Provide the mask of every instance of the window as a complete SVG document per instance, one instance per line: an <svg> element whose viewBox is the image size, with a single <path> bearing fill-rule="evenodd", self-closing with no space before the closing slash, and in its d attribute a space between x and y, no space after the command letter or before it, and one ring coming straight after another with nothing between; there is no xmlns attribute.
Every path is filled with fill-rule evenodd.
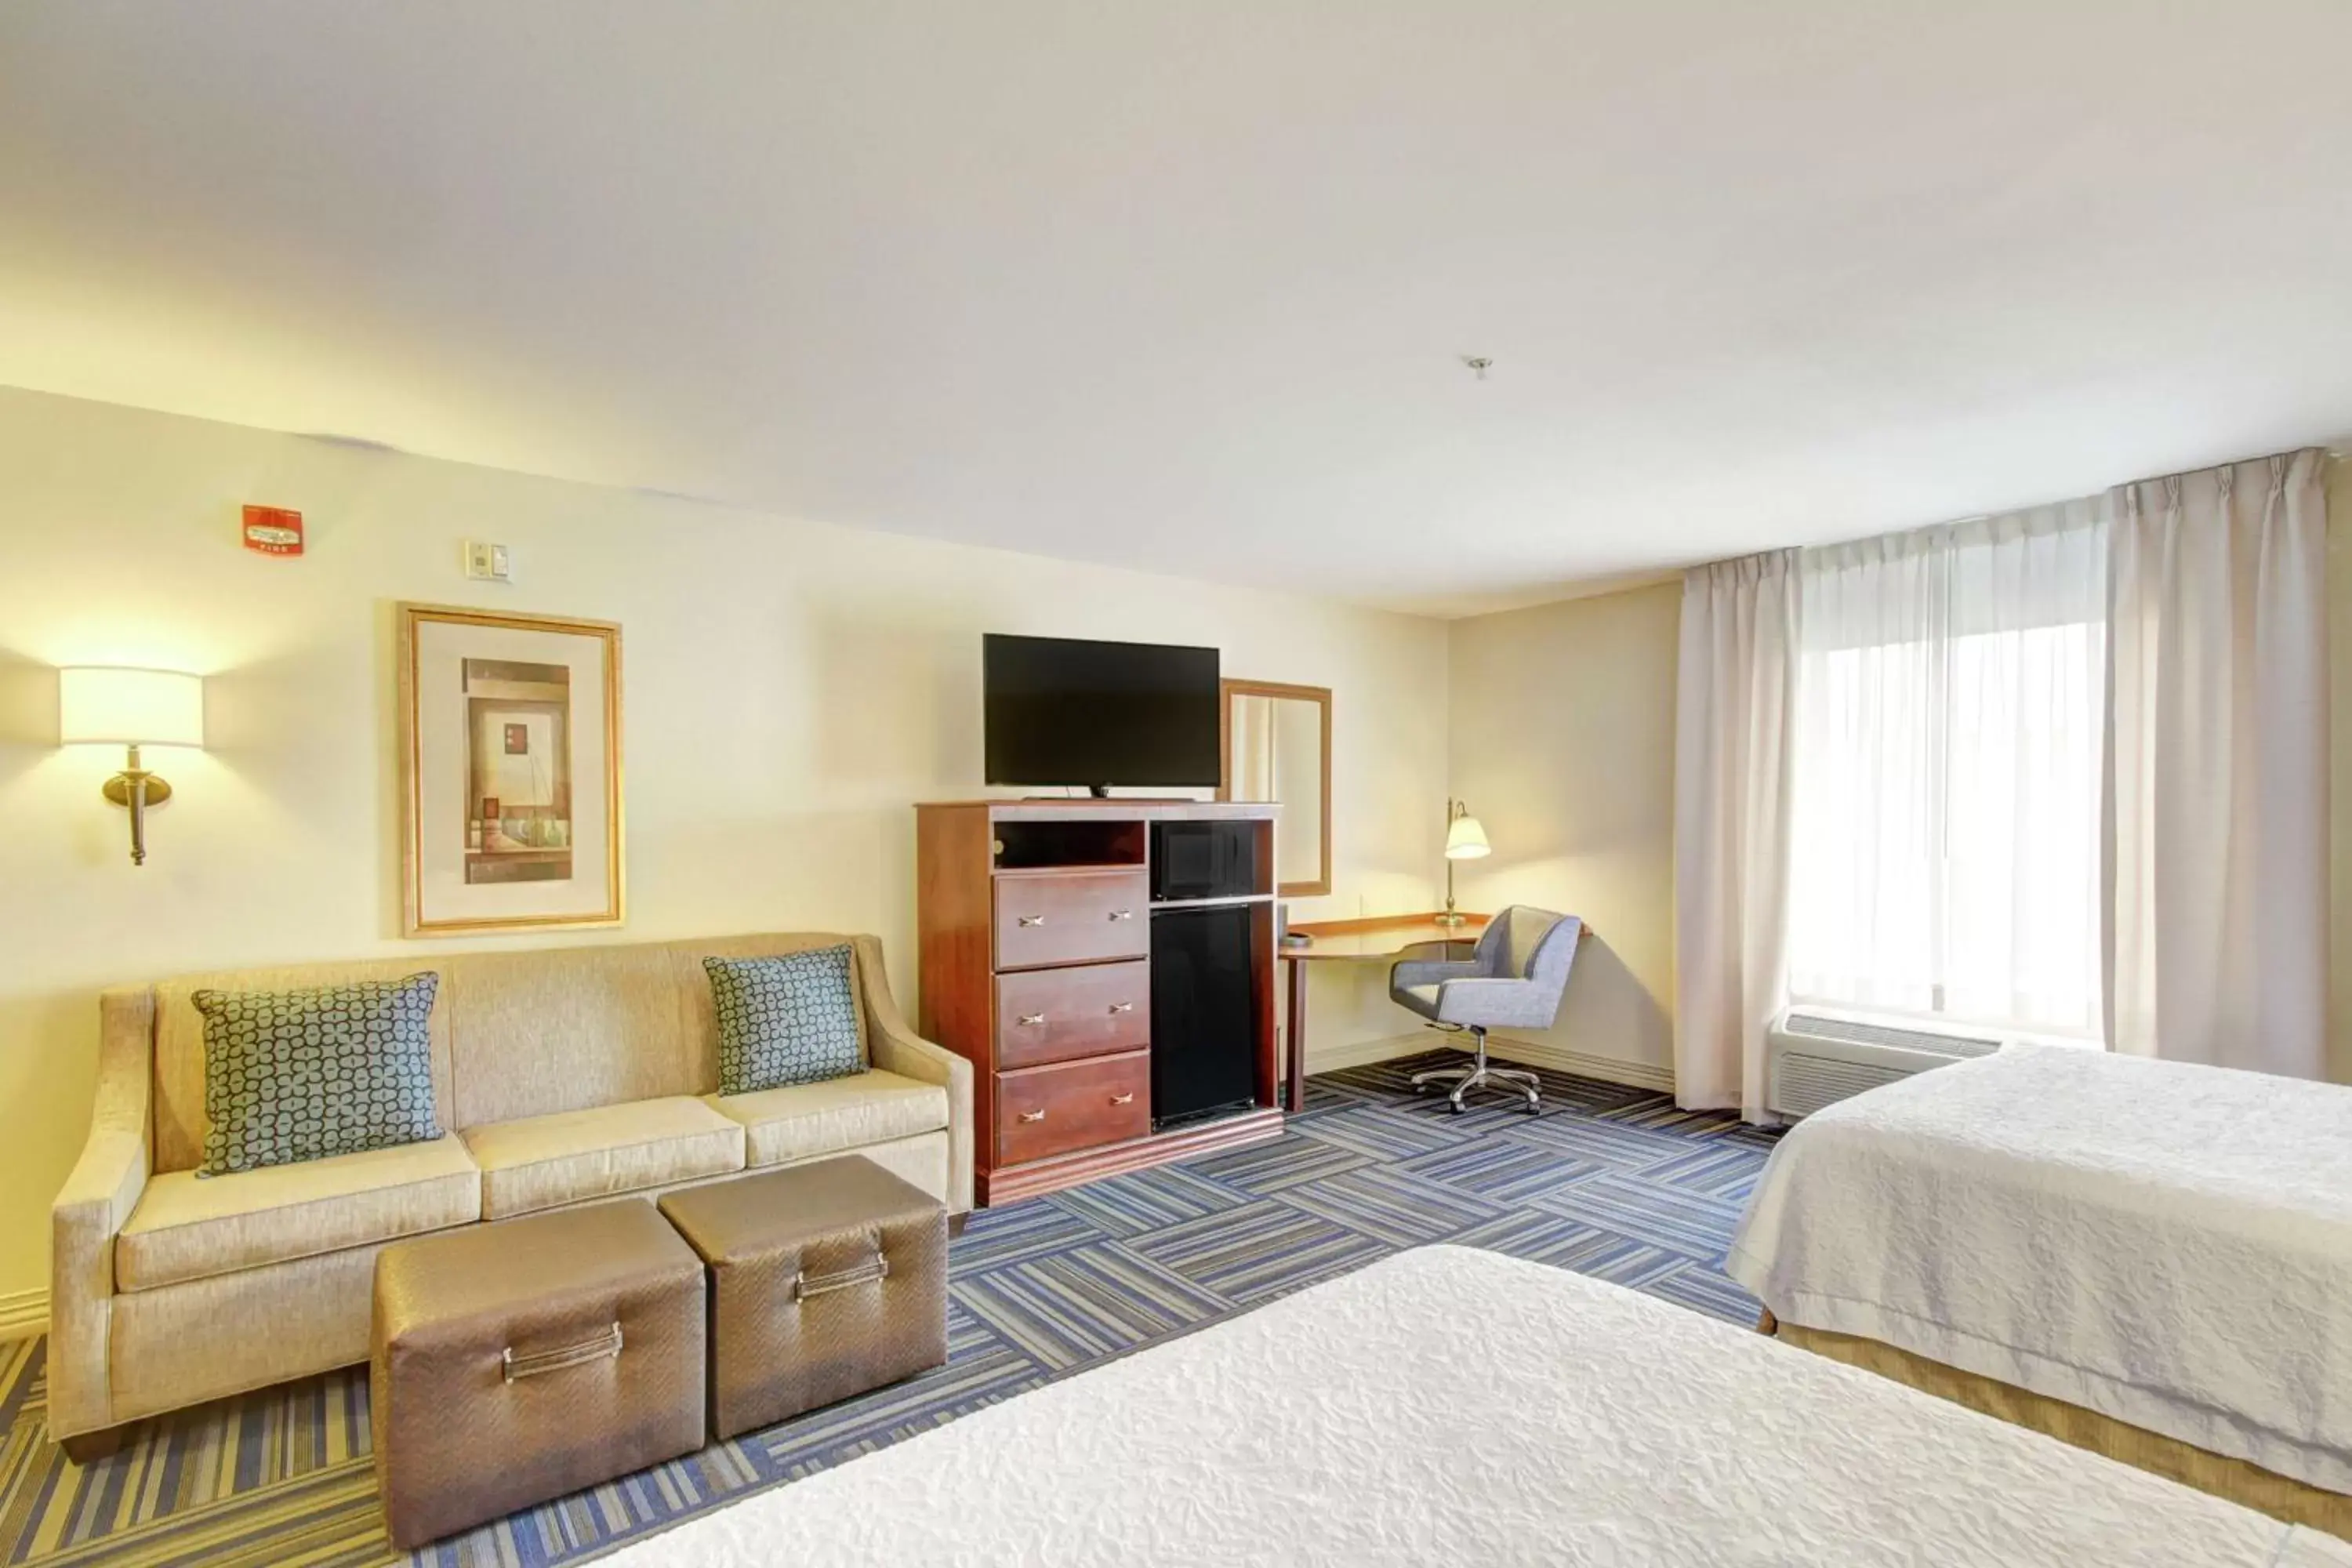
<svg viewBox="0 0 2352 1568"><path fill-rule="evenodd" d="M2095 1036L2100 1028L2100 811L2105 638L2105 532L2084 510L2063 509L1806 552L1801 567L1801 635L1794 732L1790 988L1795 999L2042 1032Z"/></svg>

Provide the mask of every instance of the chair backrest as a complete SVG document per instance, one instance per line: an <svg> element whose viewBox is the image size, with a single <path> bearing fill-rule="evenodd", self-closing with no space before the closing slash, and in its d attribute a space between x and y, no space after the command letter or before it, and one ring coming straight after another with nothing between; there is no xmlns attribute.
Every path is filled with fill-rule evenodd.
<svg viewBox="0 0 2352 1568"><path fill-rule="evenodd" d="M1475 953L1483 973L1494 977L1531 981L1556 996L1562 993L1580 933L1580 921L1532 906L1514 905L1500 910L1482 933Z"/></svg>

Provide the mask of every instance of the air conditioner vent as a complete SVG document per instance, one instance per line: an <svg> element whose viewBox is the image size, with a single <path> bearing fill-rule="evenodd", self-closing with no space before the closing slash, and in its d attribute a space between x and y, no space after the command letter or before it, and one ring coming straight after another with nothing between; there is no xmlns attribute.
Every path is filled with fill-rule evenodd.
<svg viewBox="0 0 2352 1568"><path fill-rule="evenodd" d="M1906 1070L1835 1059L1788 1049L1778 1058L1773 1110L1786 1116L1801 1117L1862 1092L1911 1076Z"/></svg>
<svg viewBox="0 0 2352 1568"><path fill-rule="evenodd" d="M1837 1101L1902 1079L1999 1051L2007 1043L2001 1037L1939 1030L1935 1027L1813 1012L1790 1012L1780 1019L1768 1037L1767 1109L1790 1119L1808 1115Z"/></svg>
<svg viewBox="0 0 2352 1568"><path fill-rule="evenodd" d="M1997 1052L2004 1042L2000 1038L1916 1030L1868 1022L1800 1013L1790 1013L1782 1026L1790 1034L1869 1045L1883 1045L1957 1057L1978 1057Z"/></svg>

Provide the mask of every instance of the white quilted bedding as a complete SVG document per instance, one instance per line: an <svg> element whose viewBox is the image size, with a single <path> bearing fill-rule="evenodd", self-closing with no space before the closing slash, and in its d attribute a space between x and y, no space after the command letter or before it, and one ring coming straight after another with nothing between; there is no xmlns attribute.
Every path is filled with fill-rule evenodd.
<svg viewBox="0 0 2352 1568"><path fill-rule="evenodd" d="M634 1568L873 1563L1213 1565L1217 1563L1727 1565L1934 1564L1937 1567L2346 1568L2351 1549L1698 1314L1577 1275L1467 1249L1435 1247L1404 1254L1202 1331L1045 1387L814 1477L754 1497L625 1550L610 1561Z"/></svg>
<svg viewBox="0 0 2352 1568"><path fill-rule="evenodd" d="M1726 1268L1785 1321L1876 1339L1948 1365L2031 1389L2333 1490L2352 1492L2352 1089L2246 1072L2124 1058L2087 1049L2016 1047L1858 1096L1803 1121L1780 1142L1759 1185Z"/></svg>

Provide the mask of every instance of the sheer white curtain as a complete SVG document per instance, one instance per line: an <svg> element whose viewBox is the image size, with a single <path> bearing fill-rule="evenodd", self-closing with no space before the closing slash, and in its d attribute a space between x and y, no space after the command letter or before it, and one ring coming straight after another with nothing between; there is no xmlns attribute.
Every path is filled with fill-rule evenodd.
<svg viewBox="0 0 2352 1568"><path fill-rule="evenodd" d="M2111 1042L2119 1050L2314 1078L2325 1077L2328 870L2326 525L2322 453L2306 451L2118 488L2109 498L2115 519L2108 896L2111 901Z"/></svg>
<svg viewBox="0 0 2352 1568"><path fill-rule="evenodd" d="M1766 1034L1785 999L1785 916L1788 904L1790 747L1798 622L1796 552L1784 551L1695 568L1685 574L1680 629L1675 778L1676 942L1675 1081L1677 1102L1692 1109L1739 1108L1751 1121L1764 1119Z"/></svg>
<svg viewBox="0 0 2352 1568"><path fill-rule="evenodd" d="M1994 1026L2095 1036L2100 1026L2100 804L2105 639L2106 531L2095 503L2087 501L1804 552L1801 563L1802 627L1795 723L1789 982L1792 997Z"/></svg>
<svg viewBox="0 0 2352 1568"><path fill-rule="evenodd" d="M2120 488L2103 498L1845 545L1731 561L1685 574L1676 770L1676 1095L1683 1104L1763 1113L1766 1031L1790 999L2098 1039L2125 1051L2316 1078L2325 1076L2329 853L2324 455L2311 450Z"/></svg>

